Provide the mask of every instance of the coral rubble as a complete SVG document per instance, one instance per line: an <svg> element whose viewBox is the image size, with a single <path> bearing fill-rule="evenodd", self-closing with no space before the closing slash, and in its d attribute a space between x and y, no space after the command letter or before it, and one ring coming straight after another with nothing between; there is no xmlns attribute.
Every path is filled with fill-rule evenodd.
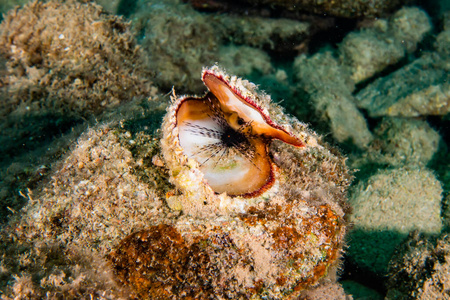
<svg viewBox="0 0 450 300"><path fill-rule="evenodd" d="M418 57L396 71L375 80L358 92L356 96L358 107L366 109L371 117L388 116L414 117L432 115L446 115L450 110L449 101L450 97L449 72L449 56L447 50L449 45L448 28L444 26L444 30L437 36L435 44L435 52L425 51ZM394 36L394 41L401 42L406 51L414 50L417 44L430 29L429 21L424 13L414 8L407 8L396 14L393 20Z"/></svg>
<svg viewBox="0 0 450 300"><path fill-rule="evenodd" d="M405 74L401 74L392 81L390 86L378 84L378 81L385 82L386 78L381 78L355 96L356 85L372 78L389 66L394 64L403 58L406 54L415 50L417 45L431 28L430 20L423 10L413 7L401 9L389 19L381 19L374 22L370 27L348 34L339 45L338 51L324 49L309 57L303 54L296 58L294 64L294 70L297 81L297 89L307 94L312 103L316 114L321 122L326 121L335 139L341 142L349 141L361 148L367 148L373 137L367 126L364 117L357 107L368 109L371 115L379 115L371 111L385 109L385 102L391 102L407 93L408 83L398 83ZM435 76L429 76L419 79L429 85L443 79L442 71L437 70ZM436 106L442 105L446 98L440 95L446 92L444 83L442 88L431 89L428 93L438 94ZM386 91L390 97L385 97L378 91ZM403 102L399 102L399 109L403 110ZM410 82L416 82L418 78L413 77ZM409 30L414 27L414 31Z"/></svg>
<svg viewBox="0 0 450 300"><path fill-rule="evenodd" d="M351 78L355 83L359 83L370 78L387 67L398 62L407 54L416 50L418 44L431 29L431 23L427 14L422 10L416 7L406 7L399 10L388 19L379 19L373 22L373 24L359 31L352 32L347 35L339 46L340 55L341 59L345 65L349 65L351 69Z"/></svg>
<svg viewBox="0 0 450 300"><path fill-rule="evenodd" d="M356 168L364 168L364 164L370 163L382 166L392 166L417 165L424 166L431 162L434 156L439 154L440 147L443 143L442 138L437 131L430 126L426 121L414 119L394 117L393 118L385 117L380 121L378 125L374 130L374 139L367 151L357 158L353 157L352 166Z"/></svg>
<svg viewBox="0 0 450 300"><path fill-rule="evenodd" d="M167 0L163 1L137 1L138 11L131 16L134 29L139 33L138 37L143 49L147 53L152 68L155 72L155 82L164 89L169 90L174 86L179 92L192 93L202 92L202 83L196 76L205 65L211 65L218 62L230 69L248 70L248 64L245 60L255 60L252 54L256 53L258 57L266 55L261 49L266 49L282 53L287 51L291 52L309 36L312 30L309 22L284 19L274 19L251 16L207 14L196 11L189 5L177 0ZM270 68L268 62L254 68L266 74ZM244 47L240 53L241 59L232 60L231 57L235 57L236 47ZM251 75L240 72L236 74L244 76Z"/></svg>
<svg viewBox="0 0 450 300"><path fill-rule="evenodd" d="M138 2L139 9L133 16L133 24L136 31L140 33L139 39L142 46L148 55L149 61L155 71L155 83L169 91L174 85L178 91L187 92L199 92L202 88L201 82L196 76L205 65L214 63L218 58L219 36L211 25L208 19L188 5L184 4L179 1L142 1Z"/></svg>
<svg viewBox="0 0 450 300"><path fill-rule="evenodd" d="M266 49L277 52L292 51L292 48L301 43L309 36L312 30L311 22L280 18L265 18L252 16L232 15L213 15L209 21L216 23L218 27L217 30L226 41L239 45L244 45L260 49Z"/></svg>

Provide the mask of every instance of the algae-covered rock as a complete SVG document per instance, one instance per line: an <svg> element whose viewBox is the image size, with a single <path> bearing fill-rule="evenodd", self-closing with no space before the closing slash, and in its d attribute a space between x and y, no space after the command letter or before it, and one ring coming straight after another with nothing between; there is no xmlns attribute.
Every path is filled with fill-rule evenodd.
<svg viewBox="0 0 450 300"><path fill-rule="evenodd" d="M218 58L219 36L215 31L209 20L190 6L179 1L172 1L138 1L136 13L132 15L134 28L139 34L140 43L148 56L149 62L155 72L155 83L168 90L175 86L178 91L191 93L201 91L202 87L201 81L195 75L200 73L204 65L213 64Z"/></svg>
<svg viewBox="0 0 450 300"><path fill-rule="evenodd" d="M146 97L152 89L149 70L143 67L147 65L127 23L119 17L105 14L99 5L91 3L81 3L74 1L63 2L51 1L46 3L34 1L20 9L11 11L0 24L0 53L7 58L7 72L2 79L4 88L8 96L1 110L1 115L15 111L17 114L38 113L43 114L49 111L56 114L76 115L86 116L100 112L109 107L113 107L137 97Z"/></svg>
<svg viewBox="0 0 450 300"><path fill-rule="evenodd" d="M446 68L445 60L440 58L436 62L429 58L424 64L431 64L426 66L417 66L418 74L412 77L410 70L400 73L392 80L392 74L377 80L354 95L356 85L373 78L388 67L400 61L409 53L416 50L417 45L431 29L431 25L428 15L422 10L416 7L405 7L398 11L388 19L379 19L359 31L355 31L348 34L339 45L337 52L324 49L310 57L303 55L297 57L294 63L294 71L297 81L297 89L306 93L315 110L316 115L320 121L324 121L336 140L340 142L349 141L360 148L367 149L373 137L368 128L364 117L357 107L368 109L370 116L391 115L410 115L407 111L415 109L403 106L415 106L415 103L407 104L398 99L405 96L400 94L415 93L413 97L435 97L430 104L435 109L446 111ZM398 101L398 114L392 108L386 107L394 101ZM422 91L417 91L417 83L422 84L426 89ZM438 66L436 70L432 69L434 65ZM389 109L389 113L380 112ZM418 102L417 106L425 106Z"/></svg>
<svg viewBox="0 0 450 300"><path fill-rule="evenodd" d="M289 142L271 141L269 135L248 131L238 133L230 131L220 137L227 141L221 146L256 151L245 139L257 139L266 146L260 149L268 151L263 166L270 166L269 179L262 182L267 188L257 193L233 196L227 192L215 193L206 180L196 181L203 176L199 164L171 144L177 133L170 122L173 111L166 115L162 137L151 123L160 120L161 107L145 110L144 105L124 119L121 110L106 123L93 126L82 135L53 170L49 181L32 192L22 194L28 198L28 205L12 219L2 231L0 252L4 279L0 288L5 297L86 297L90 295L117 299L128 297L172 299L181 296L197 298L210 297L248 298L253 297L280 299L287 297L307 296L313 299L332 295L343 299L347 298L336 280L336 273L346 231L348 207L346 203L346 191L351 179L344 157L329 147L304 124L284 114L279 107L271 103L269 96L257 93L255 85L236 77L229 77L214 67L211 72L236 88L233 93L258 101L254 109L263 105L263 110L250 114L256 119L246 125L265 129L263 116L272 116L269 127L273 127L275 137ZM235 163L249 165L245 160L261 159L256 154L252 157L243 152L244 159ZM213 160L227 157L224 153ZM207 99L214 100L210 92Z"/></svg>
<svg viewBox="0 0 450 300"><path fill-rule="evenodd" d="M423 168L405 168L380 170L375 174L354 187L350 199L353 210L351 220L354 224L354 229L350 235L351 237L349 252L350 257L359 264L375 272L382 274L386 272L388 263L394 250L407 236L410 232L416 230L423 233L432 234L439 234L442 228L441 213L442 186L431 171Z"/></svg>
<svg viewBox="0 0 450 300"><path fill-rule="evenodd" d="M141 1L137 3L137 10L131 17L134 28L137 32L142 47L146 52L155 75L155 82L164 89L169 90L174 86L179 92L194 93L202 92L202 85L196 74L200 73L204 65L211 65L217 62L232 62L234 55L234 45L245 47L233 65L224 64L231 69L245 68L246 60L253 61L257 60L251 54L257 52L257 58L264 56L262 65L256 69L267 72L266 54L261 50L277 51L281 53L294 51L295 46L303 42L310 34L310 23L286 19L274 19L242 15L224 14L219 15L201 13L193 9L190 5L178 0L166 0L164 1ZM227 47L232 53L226 53ZM237 72L240 75L249 75Z"/></svg>
<svg viewBox="0 0 450 300"><path fill-rule="evenodd" d="M222 46L219 51L220 57L219 61L221 65L222 65L235 74L240 76L244 76L252 74L254 72L265 75L273 73L274 71L269 55L265 52L259 49L254 48L246 46L227 45L229 46Z"/></svg>
<svg viewBox="0 0 450 300"><path fill-rule="evenodd" d="M10 223L2 232L1 241L2 245L1 254L8 259L1 260L7 271L3 272L4 279L0 287L3 294L21 298L32 292L37 295L84 298L88 295L106 295L117 300L127 294L114 282L112 270L104 258L119 241L122 237L164 215L165 208L155 188L159 179L155 176L145 177L139 171L139 165L144 163L135 159L129 149L119 142L120 138L117 133L117 128L106 125L90 129L83 134L52 175L52 180L34 193L28 192L28 205ZM122 135L127 138L129 148L133 145L130 133L122 130ZM29 277L34 279L30 282L29 293L24 290L24 280ZM142 155L146 165L148 159ZM151 139L147 145L151 147ZM22 259L23 263L16 265ZM154 139L153 145L157 144Z"/></svg>
<svg viewBox="0 0 450 300"><path fill-rule="evenodd" d="M444 26L444 30L436 37L435 46L437 52L426 52L420 57L412 61L389 75L379 78L358 92L356 96L358 106L367 110L372 117L387 116L394 116L411 117L433 115L446 115L450 109L449 60L447 51L449 43L448 28ZM395 38L405 44L407 51L416 44L427 30L425 25L430 22L426 20L426 16L422 16L416 11L416 19L422 19L422 23L409 23L406 14L401 14L396 20ZM404 41L405 38L411 42Z"/></svg>
<svg viewBox="0 0 450 300"><path fill-rule="evenodd" d="M407 52L411 52L417 49L417 45L432 28L431 20L425 11L417 7L403 7L403 8L394 13L389 22L389 29L396 41L400 41Z"/></svg>
<svg viewBox="0 0 450 300"><path fill-rule="evenodd" d="M356 168L366 168L368 163L391 166L414 165L427 165L438 152L440 145L443 141L438 132L429 125L426 121L414 119L394 118L384 117L374 130L374 139L367 152L354 159L352 166Z"/></svg>
<svg viewBox="0 0 450 300"><path fill-rule="evenodd" d="M210 21L216 23L217 29L226 41L240 45L245 45L261 49L266 49L278 52L289 51L293 51L294 46L298 45L308 37L311 31L311 26L310 22L279 18L268 18L240 15L222 14L224 15L213 15Z"/></svg>
<svg viewBox="0 0 450 300"><path fill-rule="evenodd" d="M450 29L448 29L446 30L441 32L436 38L436 48L439 54L443 56L450 56Z"/></svg>
<svg viewBox="0 0 450 300"><path fill-rule="evenodd" d="M0 283L0 289L2 293L2 298L7 300L18 299L83 299L87 297L93 297L99 299L129 299L129 292L121 288L113 279L113 273L108 263L93 251L68 245L49 244L49 240L27 240L10 234L14 231L9 228L4 228L0 238L1 242L0 251L2 255L2 275Z"/></svg>
<svg viewBox="0 0 450 300"><path fill-rule="evenodd" d="M366 80L387 67L398 62L407 54L416 50L417 45L423 38L425 34L431 30L431 23L427 14L422 10L416 7L405 7L396 12L390 19L380 19L375 21L371 26L359 31L352 32L347 35L339 46L340 55L344 65L350 65L352 74L351 77L355 84Z"/></svg>
<svg viewBox="0 0 450 300"><path fill-rule="evenodd" d="M390 263L389 272L387 299L448 299L450 296L450 281L449 277L450 267L450 236L444 235L435 242L425 237L416 235L411 237L405 244L400 247Z"/></svg>
<svg viewBox="0 0 450 300"><path fill-rule="evenodd" d="M298 82L296 88L304 90L309 96L316 113L319 119L329 126L334 138L340 142L346 142L350 141L357 146L361 148L366 148L372 139L372 135L369 130L363 116L354 103L352 92L354 88L354 84L350 77L350 72L348 68L340 64L331 51L324 51L309 57L305 55L298 56L295 60L294 65L295 74Z"/></svg>
<svg viewBox="0 0 450 300"><path fill-rule="evenodd" d="M150 81L151 74L127 22L118 16L108 15L97 4L72 1L34 1L22 7L9 11L0 25L0 91L0 178L0 220L4 221L5 216L19 209L26 201L18 192L35 187L49 172L52 162L63 153L72 139L76 138L84 128L82 122L105 111L134 100L143 100L152 96L157 91Z"/></svg>
<svg viewBox="0 0 450 300"><path fill-rule="evenodd" d="M449 57L450 55L450 12L448 11L444 14L443 19L443 30L436 38L435 46L438 53L444 57Z"/></svg>
<svg viewBox="0 0 450 300"><path fill-rule="evenodd" d="M413 230L418 230L425 233L439 233L442 227L442 223L440 217L440 203L442 196L442 189L440 184L432 172L426 169L419 169L399 168L401 169L384 170L380 171L368 179L367 182L362 182L356 186L350 200L354 211L351 218L357 227L363 227L368 229L389 230L394 230L401 233L408 233Z"/></svg>
<svg viewBox="0 0 450 300"><path fill-rule="evenodd" d="M448 57L442 57L435 53L427 53L400 69L384 77L377 79L362 90L355 96L358 101L358 106L367 110L372 117L383 116L394 116L411 117L431 115L446 115L450 110L450 67Z"/></svg>
<svg viewBox="0 0 450 300"><path fill-rule="evenodd" d="M391 37L386 34L375 29L366 29L359 32L351 32L345 37L339 48L343 61L352 67L352 80L357 83L367 79L388 66L397 62L404 56L405 51L400 42L395 43ZM381 27L385 26L385 20L380 20L377 25Z"/></svg>

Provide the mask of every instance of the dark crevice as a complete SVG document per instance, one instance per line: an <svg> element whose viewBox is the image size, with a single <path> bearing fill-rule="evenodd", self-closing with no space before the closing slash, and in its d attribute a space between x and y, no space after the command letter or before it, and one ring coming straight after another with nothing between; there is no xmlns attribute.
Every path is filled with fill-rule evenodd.
<svg viewBox="0 0 450 300"><path fill-rule="evenodd" d="M325 30L321 30L314 34L310 38L310 42L308 46L308 52L310 55L314 54L318 52L323 48L330 45L334 48L337 48L337 44L339 44L347 34L355 29L357 24L357 20L353 19L338 18L334 18L334 26Z"/></svg>
<svg viewBox="0 0 450 300"><path fill-rule="evenodd" d="M359 108L360 113L361 113L366 121L369 131L374 132L374 131L379 124L382 118L380 117L370 117L368 111L365 109L363 109Z"/></svg>
<svg viewBox="0 0 450 300"><path fill-rule="evenodd" d="M447 147L448 148L450 148L450 115L446 115L448 116L427 116L426 120L430 126L434 128L439 133Z"/></svg>
<svg viewBox="0 0 450 300"><path fill-rule="evenodd" d="M387 291L384 283L385 281L385 277L379 275L367 269L362 267L357 264L350 258L344 255L343 265L343 269L341 275L339 279L340 281L349 280L354 281L362 285L372 289L376 291L385 297Z"/></svg>
<svg viewBox="0 0 450 300"><path fill-rule="evenodd" d="M367 79L357 84L356 83L355 89L352 94L355 95L378 79L390 75L390 74L395 72L402 68L409 63L410 63L410 61L407 56L406 56L396 63L386 67L386 68Z"/></svg>
<svg viewBox="0 0 450 300"><path fill-rule="evenodd" d="M118 6L117 10L117 14L125 17L129 17L136 12L137 6L137 0L121 0Z"/></svg>

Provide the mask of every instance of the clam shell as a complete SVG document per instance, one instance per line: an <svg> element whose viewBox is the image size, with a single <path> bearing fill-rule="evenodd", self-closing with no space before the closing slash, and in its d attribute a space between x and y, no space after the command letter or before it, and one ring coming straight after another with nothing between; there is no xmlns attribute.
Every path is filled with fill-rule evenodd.
<svg viewBox="0 0 450 300"><path fill-rule="evenodd" d="M163 136L161 140L163 156L170 173L170 180L177 188L168 194L166 202L172 210L181 211L177 218L169 220L163 229L177 237L183 246L179 251L194 251L198 257L206 257L214 262L206 265L192 266L180 261L180 266L174 261L174 267L185 267L190 275L190 268L201 269L211 286L214 295L265 295L272 299L299 296L302 290L316 285L329 274L333 274L344 243L347 222L346 215L349 209L346 200L346 192L352 176L345 164L345 158L333 150L303 123L286 114L252 83L234 76L228 76L218 65L203 71L202 77L209 91L204 97L185 96L179 97L173 96L162 126ZM213 179L210 174L215 167L228 168L235 173L234 164L249 167L248 159L265 156L269 172L256 161L254 171L269 177L255 185L255 191L236 192L219 189L212 181L221 179L218 170ZM241 159L224 158L228 153L217 152L213 155L217 145L235 148L227 151L242 154ZM127 248L141 247L141 239L138 235L129 238L121 247ZM155 227L141 234L155 239L152 230L163 230ZM152 255L151 251L140 250L145 257ZM250 150L251 155L240 153L243 148ZM254 140L261 144L261 150L253 144ZM199 287L203 284L190 277ZM224 176L224 182L230 179Z"/></svg>

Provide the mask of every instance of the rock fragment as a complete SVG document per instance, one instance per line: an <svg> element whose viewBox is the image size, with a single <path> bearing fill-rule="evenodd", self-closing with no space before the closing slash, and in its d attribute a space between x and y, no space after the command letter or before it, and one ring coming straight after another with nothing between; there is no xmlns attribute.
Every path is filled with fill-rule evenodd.
<svg viewBox="0 0 450 300"><path fill-rule="evenodd" d="M386 272L388 263L394 250L407 236L410 232L416 230L423 233L432 234L439 234L442 228L441 211L442 189L441 184L430 170L423 168L412 168L405 167L401 168L381 170L364 181L355 186L350 198L353 209L351 220L354 224L354 229L351 234L349 254L358 264L382 275ZM366 251L361 251L363 246Z"/></svg>
<svg viewBox="0 0 450 300"><path fill-rule="evenodd" d="M414 117L432 115L444 115L450 112L450 59L439 56L437 53L425 53L425 54L411 63L389 75L378 79L359 92L356 96L358 106L367 110L371 117L388 116Z"/></svg>

